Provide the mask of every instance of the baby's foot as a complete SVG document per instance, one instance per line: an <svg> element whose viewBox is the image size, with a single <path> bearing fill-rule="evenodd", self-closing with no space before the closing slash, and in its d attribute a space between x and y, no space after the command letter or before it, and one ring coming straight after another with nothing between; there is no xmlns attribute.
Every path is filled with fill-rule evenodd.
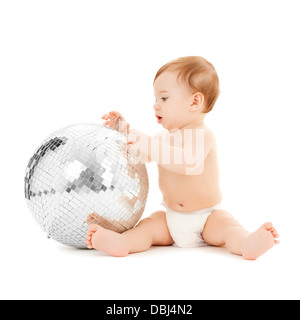
<svg viewBox="0 0 300 320"><path fill-rule="evenodd" d="M98 216L98 214L94 212L94 213L89 214L86 220L86 222L89 224L93 224L91 223L97 224L97 223L100 219L101 218L99 214Z"/></svg>
<svg viewBox="0 0 300 320"><path fill-rule="evenodd" d="M92 237L96 231L89 230L87 233L86 240L87 248L92 249L93 249L92 242Z"/></svg>
<svg viewBox="0 0 300 320"><path fill-rule="evenodd" d="M274 245L279 243L279 241L274 239L279 238L279 236L276 230L269 221L262 226L255 232L249 235L245 241L242 252L243 257L248 260L256 260L260 256L272 248Z"/></svg>
<svg viewBox="0 0 300 320"><path fill-rule="evenodd" d="M108 229L116 232L121 233L127 230L123 225L124 224L127 222L122 221L119 223L114 220L112 220L108 218L106 218L94 212L94 213L89 214L86 220L87 224L95 224L103 226Z"/></svg>
<svg viewBox="0 0 300 320"><path fill-rule="evenodd" d="M120 257L127 256L129 252L129 248L127 244L126 239L123 235L106 229L95 224L91 224L89 227L89 230L87 234L87 238L86 242L88 246L88 248L93 249L91 248L101 251L105 252L113 256Z"/></svg>

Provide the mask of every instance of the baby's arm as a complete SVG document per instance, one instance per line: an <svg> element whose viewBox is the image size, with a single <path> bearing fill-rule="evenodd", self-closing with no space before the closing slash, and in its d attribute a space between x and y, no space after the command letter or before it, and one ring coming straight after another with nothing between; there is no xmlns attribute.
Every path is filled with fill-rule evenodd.
<svg viewBox="0 0 300 320"><path fill-rule="evenodd" d="M186 130L183 137L180 130L173 133L162 132L156 135L152 138L136 130L131 131L129 139L135 149L138 149L144 161L149 162L155 161L159 165L170 171L180 174L193 175L197 175L202 173L205 160L208 154L215 144L215 140L213 134L207 130L201 129L196 129L192 130Z"/></svg>
<svg viewBox="0 0 300 320"><path fill-rule="evenodd" d="M204 162L211 148L206 137L205 140L204 130L200 129L195 130L185 130L183 135L181 131L177 131L174 133L168 133L161 136L156 136L151 145L151 160L156 161L158 165L159 165L166 169L175 173L189 175L197 175L203 173Z"/></svg>

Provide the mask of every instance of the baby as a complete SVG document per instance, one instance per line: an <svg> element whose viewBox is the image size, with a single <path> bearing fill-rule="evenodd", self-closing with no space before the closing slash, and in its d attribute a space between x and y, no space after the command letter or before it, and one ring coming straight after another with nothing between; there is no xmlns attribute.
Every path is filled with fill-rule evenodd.
<svg viewBox="0 0 300 320"><path fill-rule="evenodd" d="M219 95L219 80L213 65L203 58L196 56L178 58L166 64L157 73L154 80L154 92L156 99L154 110L158 123L162 125L165 130L153 137L144 134L136 130L132 130L120 113L114 111L104 115L102 119L106 120L104 124L114 128L120 120L119 130L127 132L128 136L128 150L138 153L144 164L154 161L158 164L159 178L159 186L163 196L162 204L166 210L155 212L149 217L140 221L136 227L120 234L110 230L105 229L94 223L95 213L88 217L89 229L86 242L88 247L103 251L113 256L125 256L131 253L144 251L153 246L167 246L173 244L180 247L195 247L208 245L217 246L225 246L231 253L242 256L246 259L254 260L266 252L279 242L277 231L270 222L265 223L256 231L251 233L244 229L230 213L221 209L222 196L219 185L219 177L216 142L214 135L210 129L204 124L205 115L211 111Z"/></svg>

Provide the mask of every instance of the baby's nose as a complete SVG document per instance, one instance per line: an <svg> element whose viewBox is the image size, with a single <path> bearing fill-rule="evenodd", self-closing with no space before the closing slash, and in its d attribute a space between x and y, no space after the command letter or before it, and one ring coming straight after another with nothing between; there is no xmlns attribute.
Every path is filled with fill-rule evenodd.
<svg viewBox="0 0 300 320"><path fill-rule="evenodd" d="M160 108L156 102L153 107L155 111L158 111Z"/></svg>

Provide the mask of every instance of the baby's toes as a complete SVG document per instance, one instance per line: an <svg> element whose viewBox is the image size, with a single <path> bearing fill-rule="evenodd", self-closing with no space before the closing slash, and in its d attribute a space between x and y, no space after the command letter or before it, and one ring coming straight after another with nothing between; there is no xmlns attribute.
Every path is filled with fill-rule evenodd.
<svg viewBox="0 0 300 320"><path fill-rule="evenodd" d="M271 231L272 227L273 229L273 224L270 222L268 222L264 224L264 228L269 231Z"/></svg>
<svg viewBox="0 0 300 320"><path fill-rule="evenodd" d="M274 238L274 240L275 244L279 244L280 242L280 241L275 239L279 238L279 235L277 231L273 226L270 230L271 233Z"/></svg>
<svg viewBox="0 0 300 320"><path fill-rule="evenodd" d="M269 231L271 232L274 237L278 237L278 234L276 229L274 228L276 227L272 227Z"/></svg>
<svg viewBox="0 0 300 320"><path fill-rule="evenodd" d="M92 213L88 215L86 221L89 225L90 224L93 223L97 216L97 214L96 213Z"/></svg>
<svg viewBox="0 0 300 320"><path fill-rule="evenodd" d="M279 238L279 235L275 229L272 233L274 237L275 238Z"/></svg>
<svg viewBox="0 0 300 320"><path fill-rule="evenodd" d="M86 243L87 247L87 248L91 249L92 248L92 244L90 239L89 241L88 238L85 243Z"/></svg>
<svg viewBox="0 0 300 320"><path fill-rule="evenodd" d="M87 233L86 240L88 242L90 242L92 238L92 235L88 234Z"/></svg>
<svg viewBox="0 0 300 320"><path fill-rule="evenodd" d="M87 245L88 250L89 249L93 249L93 247L91 243L86 243Z"/></svg>
<svg viewBox="0 0 300 320"><path fill-rule="evenodd" d="M91 242L92 236L93 235L87 234L86 238L86 242Z"/></svg>
<svg viewBox="0 0 300 320"><path fill-rule="evenodd" d="M95 232L90 230L87 232L87 238L91 238L92 236Z"/></svg>
<svg viewBox="0 0 300 320"><path fill-rule="evenodd" d="M86 238L86 242L85 242L88 248L90 249L94 248L92 246L92 238L95 232L89 231L88 230Z"/></svg>
<svg viewBox="0 0 300 320"><path fill-rule="evenodd" d="M100 229L104 229L103 228L96 224L91 224L89 225L89 229L88 234L90 231L91 235L92 235Z"/></svg>

